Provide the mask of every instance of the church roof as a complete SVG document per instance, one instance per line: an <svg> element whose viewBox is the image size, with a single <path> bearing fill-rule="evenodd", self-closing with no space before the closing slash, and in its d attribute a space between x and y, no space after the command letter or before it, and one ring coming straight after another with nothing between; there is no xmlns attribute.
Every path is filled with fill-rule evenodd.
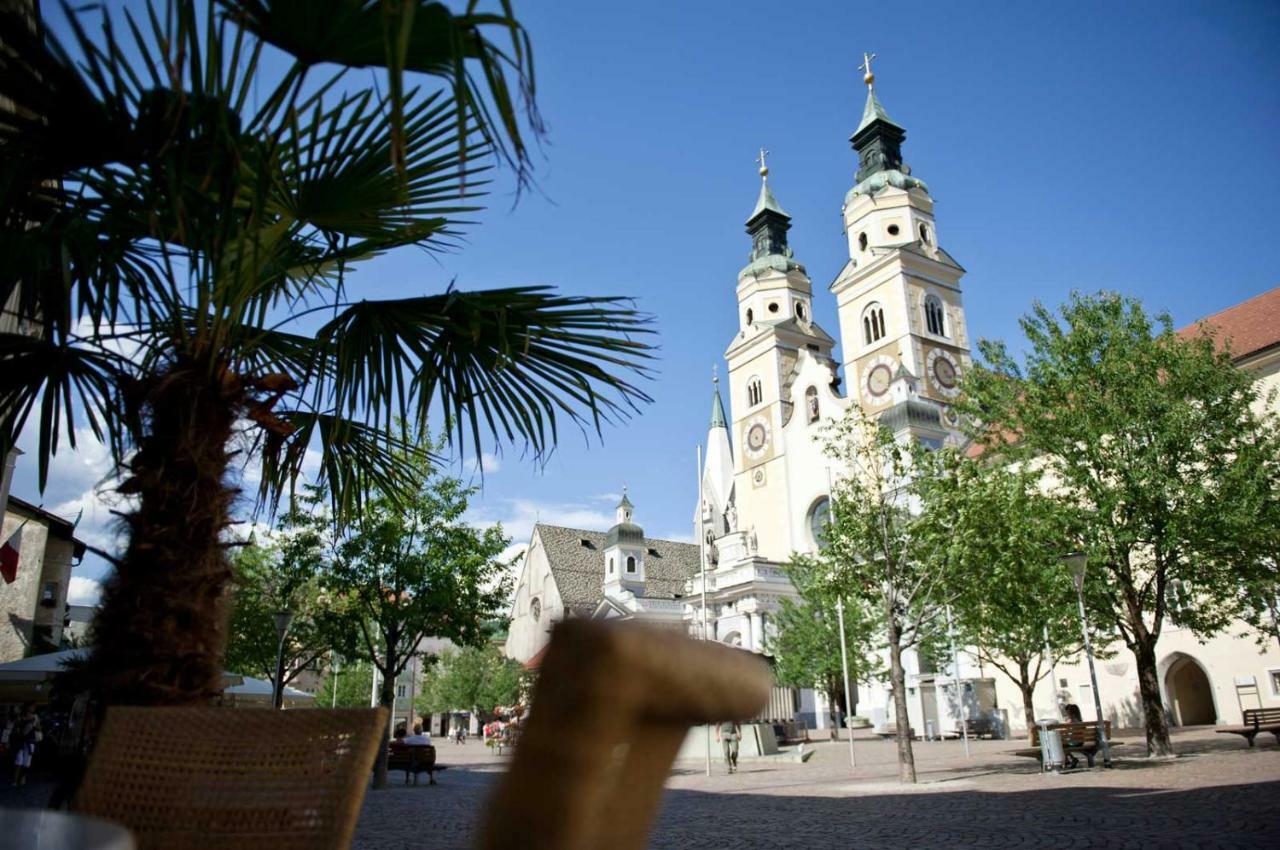
<svg viewBox="0 0 1280 850"><path fill-rule="evenodd" d="M1233 359L1238 361L1271 348L1280 346L1280 286L1220 311L1178 330L1178 334L1185 338L1192 338L1206 331L1214 337L1215 343L1221 350L1229 344Z"/></svg>
<svg viewBox="0 0 1280 850"><path fill-rule="evenodd" d="M791 218L780 206L773 194L766 179L765 178L762 182L760 191L757 202L747 222L749 222L766 210L788 218Z"/></svg>
<svg viewBox="0 0 1280 850"><path fill-rule="evenodd" d="M727 428L727 420L721 396L717 387L713 392L713 398L710 425L711 428Z"/></svg>
<svg viewBox="0 0 1280 850"><path fill-rule="evenodd" d="M875 93L874 88L869 88L863 115L855 135L863 130L876 120L880 120L901 129L888 115Z"/></svg>
<svg viewBox="0 0 1280 850"><path fill-rule="evenodd" d="M590 614L602 598L605 573L604 551L606 544L606 533L543 524L539 523L535 530L541 541L553 576L565 607L573 612ZM647 551L644 565L645 579L644 597L672 599L683 593L686 582L701 569L698 545L644 537L643 544Z"/></svg>

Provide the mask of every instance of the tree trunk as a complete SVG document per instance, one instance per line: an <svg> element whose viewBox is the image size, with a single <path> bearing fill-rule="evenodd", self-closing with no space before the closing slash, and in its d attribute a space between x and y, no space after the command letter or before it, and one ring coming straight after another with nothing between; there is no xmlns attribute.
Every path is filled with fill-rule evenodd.
<svg viewBox="0 0 1280 850"><path fill-rule="evenodd" d="M840 694L838 689L834 685L829 682L827 686L826 695L829 706L829 715L831 722L831 732L830 739L833 741L839 741L840 713Z"/></svg>
<svg viewBox="0 0 1280 850"><path fill-rule="evenodd" d="M1035 725L1035 712L1033 700L1034 687L1035 683L1030 681L1029 660L1019 660L1019 678L1017 682L1022 696L1024 714L1029 740Z"/></svg>
<svg viewBox="0 0 1280 850"><path fill-rule="evenodd" d="M1143 630L1142 634L1135 633L1135 644L1132 648L1135 656L1145 725L1148 754L1152 756L1168 756L1174 754L1169 735L1167 720L1160 691L1155 651L1155 638L1150 636Z"/></svg>
<svg viewBox="0 0 1280 850"><path fill-rule="evenodd" d="M917 780L914 762L913 745L906 701L905 670L902 663L901 633L893 617L888 616L888 643L890 652L892 693L895 707L896 736L900 777L901 782L914 784Z"/></svg>
<svg viewBox="0 0 1280 850"><path fill-rule="evenodd" d="M94 624L94 654L87 667L87 684L100 694L104 704L191 705L206 703L221 694L232 574L221 535L228 524L233 493L224 480L230 459L227 448L244 395L237 379L181 360L166 372L141 387L126 405L142 419L142 435L119 492L137 495L137 507L122 517L129 538L122 558L104 588L102 605Z"/></svg>
<svg viewBox="0 0 1280 850"><path fill-rule="evenodd" d="M388 769L387 764L391 730L394 720L392 715L382 731L380 745L375 761L374 782L374 789L385 789L388 781ZM395 696L395 676L387 673L396 669L396 654L389 648L386 657L386 663L379 693L379 705L388 708L389 712L393 708Z"/></svg>

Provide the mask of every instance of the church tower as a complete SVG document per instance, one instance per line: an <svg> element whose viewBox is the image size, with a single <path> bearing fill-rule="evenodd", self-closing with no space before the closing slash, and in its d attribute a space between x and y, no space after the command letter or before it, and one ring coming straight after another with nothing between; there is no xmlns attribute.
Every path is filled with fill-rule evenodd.
<svg viewBox="0 0 1280 850"><path fill-rule="evenodd" d="M850 140L860 159L854 187L847 193L841 212L851 258L830 287L837 298L843 348L844 373L849 383L849 397L869 413L882 417L895 432L908 431L928 443L959 438L958 421L952 405L959 393L959 381L970 362L968 337L959 281L965 270L940 246L934 218L934 202L925 183L914 175L901 154L906 131L889 117L875 92L870 53L864 63L867 98L861 121Z"/></svg>
<svg viewBox="0 0 1280 850"><path fill-rule="evenodd" d="M627 496L625 486L621 499L615 510L615 524L607 531L603 555L605 560L605 576L603 589L606 596L617 598L623 597L626 591L639 596L644 594L646 546L643 529L634 522L634 507Z"/></svg>
<svg viewBox="0 0 1280 850"><path fill-rule="evenodd" d="M735 509L726 520L731 527L737 514L751 517L761 556L785 560L798 546L793 540L786 465L788 447L782 431L803 401L792 398L792 387L800 367L809 359L830 363L834 340L813 321L811 282L802 264L796 261L786 241L791 219L780 206L771 189L763 148L759 159L761 183L758 199L745 227L752 240L749 262L738 274L737 295L740 330L726 351L729 374L730 402L733 413L732 435L736 442L734 493Z"/></svg>

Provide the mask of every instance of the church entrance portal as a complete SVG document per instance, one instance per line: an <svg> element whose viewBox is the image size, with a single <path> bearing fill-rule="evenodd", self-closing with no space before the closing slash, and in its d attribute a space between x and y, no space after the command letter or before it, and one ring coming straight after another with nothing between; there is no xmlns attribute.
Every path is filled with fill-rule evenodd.
<svg viewBox="0 0 1280 850"><path fill-rule="evenodd" d="M1170 666L1165 676L1167 693L1175 722L1183 726L1215 724L1217 717L1210 682L1202 667L1192 657L1183 655Z"/></svg>

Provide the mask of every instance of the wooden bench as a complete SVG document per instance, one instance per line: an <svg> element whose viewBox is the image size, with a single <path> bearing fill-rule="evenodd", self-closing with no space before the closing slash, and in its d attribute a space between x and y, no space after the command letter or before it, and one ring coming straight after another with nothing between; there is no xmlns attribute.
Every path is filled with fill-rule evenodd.
<svg viewBox="0 0 1280 850"><path fill-rule="evenodd" d="M1048 728L1058 732L1061 737L1064 753L1070 767L1078 766L1077 752L1085 755L1089 767L1094 767L1096 755L1101 746L1097 736L1097 724L1093 722L1054 723ZM1031 747L1014 751L1018 755L1042 759L1040 740L1041 726L1033 726L1031 730ZM1106 737L1110 746L1115 747L1119 742L1112 739L1111 722L1107 720L1104 725Z"/></svg>
<svg viewBox="0 0 1280 850"><path fill-rule="evenodd" d="M1275 736L1278 744L1280 744L1280 707L1248 709L1243 711L1244 725L1224 727L1214 730L1223 734L1237 734L1243 736L1251 747L1255 747L1255 738L1261 732L1268 732Z"/></svg>
<svg viewBox="0 0 1280 850"><path fill-rule="evenodd" d="M387 770L397 770L405 772L405 785L409 784L410 775L413 779L413 783L417 784L419 774L423 772L428 773L430 785L435 785L434 773L447 768L436 764L436 748L432 745L411 745L392 742L388 747Z"/></svg>
<svg viewBox="0 0 1280 850"><path fill-rule="evenodd" d="M995 733L995 729L990 718L986 717L965 719L966 733L970 738L982 738L983 736L994 737Z"/></svg>

